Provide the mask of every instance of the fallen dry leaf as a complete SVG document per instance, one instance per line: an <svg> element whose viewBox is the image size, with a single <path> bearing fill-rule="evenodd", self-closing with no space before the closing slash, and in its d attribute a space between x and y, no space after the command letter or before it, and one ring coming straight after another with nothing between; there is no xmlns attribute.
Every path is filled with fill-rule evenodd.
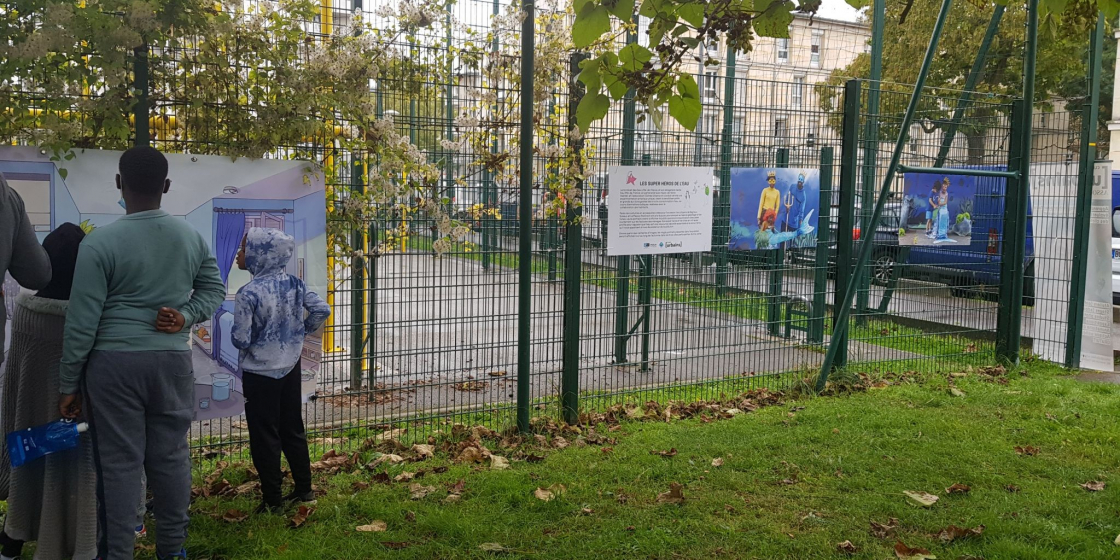
<svg viewBox="0 0 1120 560"><path fill-rule="evenodd" d="M580 513L583 515L590 515L594 513L594 510L590 508L586 507L585 507L581 509Z"/></svg>
<svg viewBox="0 0 1120 560"><path fill-rule="evenodd" d="M897 541L894 549L896 557L900 560L935 560L936 556L932 555L928 550L920 548L912 548L906 545L901 541Z"/></svg>
<svg viewBox="0 0 1120 560"><path fill-rule="evenodd" d="M970 492L970 487L967 485L957 483L945 489L946 494L964 494Z"/></svg>
<svg viewBox="0 0 1120 560"><path fill-rule="evenodd" d="M372 469L382 464L386 464L395 465L404 462L404 458L398 455L392 454L382 454L376 458L367 465L367 468Z"/></svg>
<svg viewBox="0 0 1120 560"><path fill-rule="evenodd" d="M923 507L932 507L939 499L939 497L925 492L915 491L904 491L903 494L917 504Z"/></svg>
<svg viewBox="0 0 1120 560"><path fill-rule="evenodd" d="M959 389L955 387L950 387L949 392L952 396L957 397L965 397L965 393Z"/></svg>
<svg viewBox="0 0 1120 560"><path fill-rule="evenodd" d="M310 507L301 505L293 516L290 521L290 528L297 528L305 524L309 517L316 509Z"/></svg>
<svg viewBox="0 0 1120 560"><path fill-rule="evenodd" d="M459 479L455 484L448 485L448 489L449 493L456 494L460 494L464 492L465 486L465 479Z"/></svg>
<svg viewBox="0 0 1120 560"><path fill-rule="evenodd" d="M536 463L543 462L545 458L542 456L533 454L529 454L525 459L526 462L531 463Z"/></svg>
<svg viewBox="0 0 1120 560"><path fill-rule="evenodd" d="M356 530L360 532L383 532L387 530L387 523L384 521L379 520L369 523L371 524L358 526L357 525Z"/></svg>
<svg viewBox="0 0 1120 560"><path fill-rule="evenodd" d="M568 441L564 437L556 436L553 440L552 444L554 448L559 449L564 449L570 445Z"/></svg>
<svg viewBox="0 0 1120 560"><path fill-rule="evenodd" d="M1089 481L1089 482L1079 485L1084 489L1091 492L1096 492L1103 491L1105 487L1105 483L1100 481Z"/></svg>
<svg viewBox="0 0 1120 560"><path fill-rule="evenodd" d="M352 483L352 488L354 492L365 490L369 488L370 484L366 482L362 481L356 481Z"/></svg>
<svg viewBox="0 0 1120 560"><path fill-rule="evenodd" d="M972 529L960 527L953 525L949 525L938 533L937 537L942 541L946 543L952 542L958 539L970 537L977 537L982 535L985 527L982 525Z"/></svg>
<svg viewBox="0 0 1120 560"><path fill-rule="evenodd" d="M461 499L461 494L449 494L444 498L443 503L448 504L459 502Z"/></svg>
<svg viewBox="0 0 1120 560"><path fill-rule="evenodd" d="M888 522L885 524L878 523L874 521L869 522L871 527L870 532L874 537L882 539L893 538L896 530L900 524L898 518L890 518Z"/></svg>
<svg viewBox="0 0 1120 560"><path fill-rule="evenodd" d="M724 463L724 462L723 458L714 458L711 463L712 468L713 467L721 467Z"/></svg>
<svg viewBox="0 0 1120 560"><path fill-rule="evenodd" d="M1020 491L1020 487L1016 485L1012 484L1008 484L1005 488L1008 492L1012 493L1016 493Z"/></svg>
<svg viewBox="0 0 1120 560"><path fill-rule="evenodd" d="M496 553L502 553L507 552L510 550L498 543L482 543L479 547L479 549L485 552Z"/></svg>
<svg viewBox="0 0 1120 560"><path fill-rule="evenodd" d="M1032 446L1015 446L1014 450L1017 454L1027 456L1036 456L1040 452L1039 448Z"/></svg>
<svg viewBox="0 0 1120 560"><path fill-rule="evenodd" d="M554 494L550 491L546 489L538 487L533 493L534 497L539 500L547 502L552 500L555 498Z"/></svg>
<svg viewBox="0 0 1120 560"><path fill-rule="evenodd" d="M416 476L416 474L411 472L402 472L392 479L396 482L407 482L413 480Z"/></svg>
<svg viewBox="0 0 1120 560"><path fill-rule="evenodd" d="M484 455L481 449L476 446L468 446L462 451L456 459L456 462L463 463L480 463L484 460Z"/></svg>
<svg viewBox="0 0 1120 560"><path fill-rule="evenodd" d="M678 452L675 448L670 448L672 449L661 451L655 450L651 450L650 453L652 455L658 455L662 457L669 458L676 456Z"/></svg>
<svg viewBox="0 0 1120 560"><path fill-rule="evenodd" d="M501 370L499 371L491 371L487 373L488 376L493 377L500 377L505 376L507 375L507 371Z"/></svg>
<svg viewBox="0 0 1120 560"><path fill-rule="evenodd" d="M509 461L505 458L500 456L492 455L490 457L491 461L490 465L492 469L499 470L503 470L508 469L510 465Z"/></svg>
<svg viewBox="0 0 1120 560"><path fill-rule="evenodd" d="M409 484L409 490L411 499L416 500L422 499L437 489L433 486L425 486L417 483Z"/></svg>
<svg viewBox="0 0 1120 560"><path fill-rule="evenodd" d="M1114 541L1114 545L1119 546L1120 546L1120 535L1118 535Z"/></svg>
<svg viewBox="0 0 1120 560"><path fill-rule="evenodd" d="M657 501L660 503L667 503L682 504L685 500L682 490L683 490L683 486L678 483L674 482L670 484L669 491L658 494Z"/></svg>
<svg viewBox="0 0 1120 560"><path fill-rule="evenodd" d="M222 516L222 520L231 523L238 523L245 520L249 515L237 509L228 509Z"/></svg>
<svg viewBox="0 0 1120 560"><path fill-rule="evenodd" d="M838 544L837 548L839 552L850 555L858 552L858 548L849 540L843 542Z"/></svg>
<svg viewBox="0 0 1120 560"><path fill-rule="evenodd" d="M412 450L416 452L418 459L427 459L433 457L435 449L433 445L421 444L416 444L412 446Z"/></svg>

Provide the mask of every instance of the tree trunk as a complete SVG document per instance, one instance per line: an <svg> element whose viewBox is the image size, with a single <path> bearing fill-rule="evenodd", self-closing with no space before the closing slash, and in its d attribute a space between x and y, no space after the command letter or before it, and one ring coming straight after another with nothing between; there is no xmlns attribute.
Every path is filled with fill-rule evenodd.
<svg viewBox="0 0 1120 560"><path fill-rule="evenodd" d="M980 165L985 163L984 159L986 150L986 145L987 137L986 130L974 133L966 134L968 150L968 165Z"/></svg>

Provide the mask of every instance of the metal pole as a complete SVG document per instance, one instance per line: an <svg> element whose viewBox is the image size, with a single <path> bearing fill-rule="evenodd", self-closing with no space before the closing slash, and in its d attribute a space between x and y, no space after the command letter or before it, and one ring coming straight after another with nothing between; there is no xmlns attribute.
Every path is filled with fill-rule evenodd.
<svg viewBox="0 0 1120 560"><path fill-rule="evenodd" d="M882 212L899 164L904 146L908 138L908 134L940 37L952 0L943 0L941 8L910 100L902 120L890 163L880 191L870 223L877 224L881 218ZM824 389L836 359L838 343L846 338L852 302L857 288L855 279L861 276L869 261L873 244L873 234L869 231L864 233L869 239L860 245L858 257L853 275L846 280L838 275L836 280L838 285L845 284L844 294L836 310L836 324L834 330L834 335L822 365L817 384L818 391ZM1032 0L1036 5L1038 0Z"/></svg>
<svg viewBox="0 0 1120 560"><path fill-rule="evenodd" d="M628 310L629 310L630 268L631 257L627 255L616 256L616 290L615 341L614 364L627 364L627 343L629 339ZM636 165L634 144L636 132L636 105L634 88L630 88L624 97L623 112L623 129L621 151L621 165L626 166ZM626 42L629 46L637 41L636 30L637 16L631 19L635 25L627 33ZM608 215L608 220L616 220L619 218Z"/></svg>
<svg viewBox="0 0 1120 560"><path fill-rule="evenodd" d="M854 245L853 233L855 228L855 200L859 162L859 151L858 142L862 100L861 81L851 80L845 84L845 107L843 117L843 141L841 147L841 172L838 197L839 206L837 219L836 260L834 279L834 314L844 305L846 295L841 287L851 275ZM848 348L848 334L846 328L840 329L835 315L830 347L835 346L834 367L841 368L847 366Z"/></svg>
<svg viewBox="0 0 1120 560"><path fill-rule="evenodd" d="M558 271L558 250L560 246L560 227L558 215L551 215L546 222L546 231L543 236L545 248L547 252L548 281L553 282L557 281ZM555 95L551 95L548 113L551 118L555 113ZM549 145L555 145L557 140L554 132L550 136ZM547 213L547 208L542 197L542 210ZM548 193L550 188L546 187L542 191ZM566 205L570 206L572 201L565 201Z"/></svg>
<svg viewBox="0 0 1120 560"><path fill-rule="evenodd" d="M566 241L565 259L562 360L561 399L563 420L571 426L579 423L579 373L582 265L582 204L569 204L567 208L567 221L568 235ZM576 126L576 110L585 92L584 84L575 79L570 79L569 89L568 130ZM584 142L582 138L571 141L572 152L582 171ZM570 76L575 77L580 70L579 64L587 55L575 52L570 61ZM581 178L575 186L582 192L585 185Z"/></svg>
<svg viewBox="0 0 1120 560"><path fill-rule="evenodd" d="M375 358L377 354L376 345L378 278L378 269L379 257L373 253L379 245L380 232L384 226L381 219L382 213L378 210L374 221L370 228L372 235L367 236L367 244L366 253L368 257L368 280L369 292L367 317L369 322L368 337L368 354L372 362L368 370L368 386L371 390L370 395L371 402L376 396L372 391L375 385L377 366ZM379 120L384 116L384 97L380 81L378 81L375 99L375 117ZM379 155L376 163L381 163Z"/></svg>
<svg viewBox="0 0 1120 560"><path fill-rule="evenodd" d="M862 190L859 207L862 232L869 232L871 228L869 222L868 207L874 196L874 185L877 172L877 158L879 147L878 130L880 123L880 108L882 69L882 59L885 18L885 0L874 0L873 6L870 72L868 86L868 116L864 137L864 160ZM859 290L857 294L857 308L859 312L856 318L857 324L863 324L866 320L869 296L871 270L859 276Z"/></svg>
<svg viewBox="0 0 1120 560"><path fill-rule="evenodd" d="M1090 98L1082 111L1082 135L1080 155L1076 214L1070 292L1067 321L1065 366L1072 369L1079 368L1085 303L1085 281L1087 273L1087 259L1090 218L1092 211L1092 194L1094 175L1094 167L1097 157L1096 150L1104 35L1104 16L1098 13L1098 21L1090 43L1088 74Z"/></svg>
<svg viewBox="0 0 1120 560"><path fill-rule="evenodd" d="M493 216L484 213L480 220L483 227L482 238L482 269L488 271L491 267L492 253L496 247L500 231L495 231L495 220ZM483 171L483 179L482 190L484 210L497 210L500 214L500 208L497 208L498 199L494 182L494 174L487 166ZM500 44L499 35L494 32L492 46L492 64L496 64L499 57ZM490 152L492 156L497 153L498 149L497 139L492 130L491 135ZM500 11L499 0L493 0L492 9L492 16L497 17ZM490 87L496 88L499 84L489 84ZM491 105L490 109L493 113L495 107ZM480 75L480 85L487 87L481 81ZM499 222L498 229L502 227Z"/></svg>
<svg viewBox="0 0 1120 560"><path fill-rule="evenodd" d="M713 234L716 265L716 297L722 297L725 293L729 274L728 257L728 245L730 230L729 208L731 175L732 132L734 117L733 113L735 90L736 59L737 49L727 45L727 64L725 74L723 114L723 127L720 144L720 180L716 205L716 218L713 222Z"/></svg>
<svg viewBox="0 0 1120 560"><path fill-rule="evenodd" d="M520 168L519 227L518 332L517 427L523 433L528 433L530 429L531 372L532 262L532 217L534 113L535 12L535 0L523 0L522 8L521 83L520 107L521 111L519 164Z"/></svg>
<svg viewBox="0 0 1120 560"><path fill-rule="evenodd" d="M135 132L134 145L140 147L150 146L150 114L149 99L150 83L148 57L148 44L134 48L134 79L138 92L133 109L134 126Z"/></svg>
<svg viewBox="0 0 1120 560"><path fill-rule="evenodd" d="M951 121L947 129L935 162L934 167L942 167L950 151L961 121L971 101L973 91L977 83L983 74L985 59L1005 11L1005 6L996 4L993 14L971 70L964 85L964 90L959 99Z"/></svg>
<svg viewBox="0 0 1120 560"><path fill-rule="evenodd" d="M362 355L364 350L365 322L365 304L364 300L365 280L365 265L364 256L351 255L351 266L352 270L350 282L351 301L350 358L350 386L352 391L356 391L362 386L363 372L363 364ZM353 196L359 196L364 193L363 166L355 154L351 151L351 192ZM363 235L361 229L356 229L351 232L351 246L356 249L362 247Z"/></svg>
<svg viewBox="0 0 1120 560"><path fill-rule="evenodd" d="M785 254L784 244L767 252L768 266L767 325L769 334L776 337L781 335L782 311L782 288L784 272ZM789 148L778 148L776 156L776 168L789 168Z"/></svg>
<svg viewBox="0 0 1120 560"><path fill-rule="evenodd" d="M818 224L814 266L814 282L808 342L812 344L820 344L824 342L825 318L827 314L826 301L829 249L832 243L830 222L831 218L831 204L833 188L833 147L823 147L820 153L819 173L820 196Z"/></svg>
<svg viewBox="0 0 1120 560"><path fill-rule="evenodd" d="M1005 199L1005 217L1003 253L1001 257L1001 299L997 322L996 357L1011 364L1018 364L1021 340L1022 300L1025 258L1025 245L1033 128L1033 105L1035 89L1035 76L1038 39L1038 0L1029 0L1024 69L1023 99L1018 132L1013 130L1013 136L1019 135L1019 154L1012 153L1012 159L1018 154L1018 170L1020 174L1018 181L1008 181Z"/></svg>
<svg viewBox="0 0 1120 560"><path fill-rule="evenodd" d="M451 19L452 0L448 0L446 7L447 12L445 18L446 33L445 46L445 51L447 58L446 116L446 127L445 134L448 142L454 142L454 93L455 89L454 64L454 58L451 53L452 38ZM452 209L456 205L455 180L454 176L456 152L448 151L446 155L445 168L445 195L451 203Z"/></svg>

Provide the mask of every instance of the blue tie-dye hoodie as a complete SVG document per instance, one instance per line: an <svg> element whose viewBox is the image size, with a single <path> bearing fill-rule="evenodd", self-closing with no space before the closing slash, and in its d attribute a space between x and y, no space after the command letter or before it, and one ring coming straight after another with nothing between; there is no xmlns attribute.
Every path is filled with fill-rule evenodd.
<svg viewBox="0 0 1120 560"><path fill-rule="evenodd" d="M300 359L305 336L318 330L330 315L330 307L317 294L308 290L302 281L284 270L294 251L294 240L279 229L249 228L245 244L245 264L254 279L238 291L235 303L235 318L232 333L232 344L240 350L240 364L243 371L278 379L288 374Z"/></svg>

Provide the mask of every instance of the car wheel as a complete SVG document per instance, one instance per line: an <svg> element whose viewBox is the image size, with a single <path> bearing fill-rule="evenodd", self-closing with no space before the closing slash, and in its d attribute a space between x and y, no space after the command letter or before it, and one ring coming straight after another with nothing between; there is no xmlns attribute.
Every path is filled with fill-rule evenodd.
<svg viewBox="0 0 1120 560"><path fill-rule="evenodd" d="M895 258L891 251L883 250L874 255L872 263L872 280L875 285L882 286L886 286L890 280L896 265Z"/></svg>

